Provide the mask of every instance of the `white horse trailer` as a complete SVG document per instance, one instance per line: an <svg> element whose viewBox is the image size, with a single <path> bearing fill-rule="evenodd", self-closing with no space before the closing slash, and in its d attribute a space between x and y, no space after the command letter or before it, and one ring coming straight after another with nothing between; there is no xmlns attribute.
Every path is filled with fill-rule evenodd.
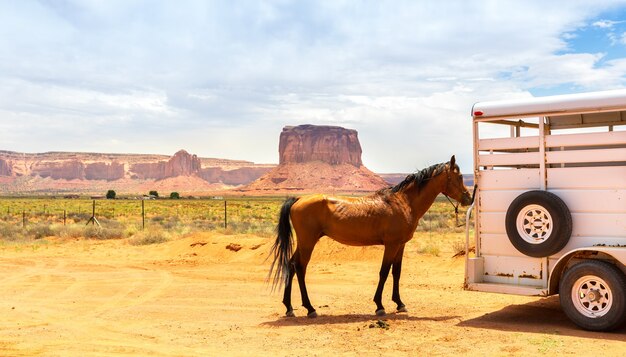
<svg viewBox="0 0 626 357"><path fill-rule="evenodd" d="M504 101L478 102L472 108L474 144L474 173L477 186L476 198L468 213L468 223L473 208L475 227L472 243L467 224L466 251L475 243L475 255L466 254L465 289L476 291L543 296L559 294L562 309L573 322L585 329L603 331L619 328L626 319L626 90L617 90Z"/></svg>

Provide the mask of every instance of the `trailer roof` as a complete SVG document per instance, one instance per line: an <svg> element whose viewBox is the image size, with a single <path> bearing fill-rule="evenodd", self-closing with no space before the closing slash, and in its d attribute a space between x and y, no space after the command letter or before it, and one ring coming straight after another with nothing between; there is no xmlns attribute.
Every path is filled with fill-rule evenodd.
<svg viewBox="0 0 626 357"><path fill-rule="evenodd" d="M626 89L603 91L541 97L535 97L511 100L478 102L473 106L471 114L475 120L488 121L491 119L500 119L534 117L552 117L552 119L558 121L556 117L563 116L582 115L586 113L599 113L613 111L626 111ZM618 118L618 122L623 121Z"/></svg>

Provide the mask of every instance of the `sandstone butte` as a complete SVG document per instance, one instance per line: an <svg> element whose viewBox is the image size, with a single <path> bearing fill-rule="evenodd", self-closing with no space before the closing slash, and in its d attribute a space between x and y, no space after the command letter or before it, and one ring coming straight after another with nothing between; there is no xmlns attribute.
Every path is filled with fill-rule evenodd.
<svg viewBox="0 0 626 357"><path fill-rule="evenodd" d="M252 183L237 190L241 192L281 193L298 193L313 192L336 193L359 193L376 191L389 185L386 181L365 167L362 163L361 157L362 151L357 131L336 126L301 125L284 127L280 135L279 146L279 165Z"/></svg>

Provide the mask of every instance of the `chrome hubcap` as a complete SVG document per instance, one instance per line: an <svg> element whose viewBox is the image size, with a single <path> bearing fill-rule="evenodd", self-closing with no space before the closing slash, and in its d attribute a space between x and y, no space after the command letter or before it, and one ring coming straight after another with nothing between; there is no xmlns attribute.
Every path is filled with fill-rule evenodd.
<svg viewBox="0 0 626 357"><path fill-rule="evenodd" d="M602 279L596 276L588 275L580 278L574 283L571 295L572 300L577 311L586 317L595 318L603 316L610 310L613 300L611 291L607 283Z"/></svg>
<svg viewBox="0 0 626 357"><path fill-rule="evenodd" d="M549 212L543 207L539 205L533 204L524 207L518 214L516 222L517 230L523 240L532 244L540 244L547 240L552 232L553 226L553 220Z"/></svg>

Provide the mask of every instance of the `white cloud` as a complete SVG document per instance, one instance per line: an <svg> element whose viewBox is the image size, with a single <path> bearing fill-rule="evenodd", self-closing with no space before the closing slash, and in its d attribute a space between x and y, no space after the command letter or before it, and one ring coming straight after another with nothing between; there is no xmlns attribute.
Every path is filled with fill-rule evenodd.
<svg viewBox="0 0 626 357"><path fill-rule="evenodd" d="M602 28L611 28L616 24L622 23L623 21L602 20L600 20L593 23L592 22L592 26Z"/></svg>
<svg viewBox="0 0 626 357"><path fill-rule="evenodd" d="M622 69L613 66L609 64L604 66L598 66L598 63L605 55L601 53L597 54L568 54L547 56L537 59L530 65L526 75L532 87L548 87L560 84L567 83L589 90L596 90L611 89L623 85L623 74Z"/></svg>
<svg viewBox="0 0 626 357"><path fill-rule="evenodd" d="M572 40L577 38L578 36L574 33L563 33L561 36L562 39L567 40Z"/></svg>
<svg viewBox="0 0 626 357"><path fill-rule="evenodd" d="M599 20L601 21L597 21L590 25L597 27L604 28L610 28L614 26L616 22L615 21L605 20Z"/></svg>

